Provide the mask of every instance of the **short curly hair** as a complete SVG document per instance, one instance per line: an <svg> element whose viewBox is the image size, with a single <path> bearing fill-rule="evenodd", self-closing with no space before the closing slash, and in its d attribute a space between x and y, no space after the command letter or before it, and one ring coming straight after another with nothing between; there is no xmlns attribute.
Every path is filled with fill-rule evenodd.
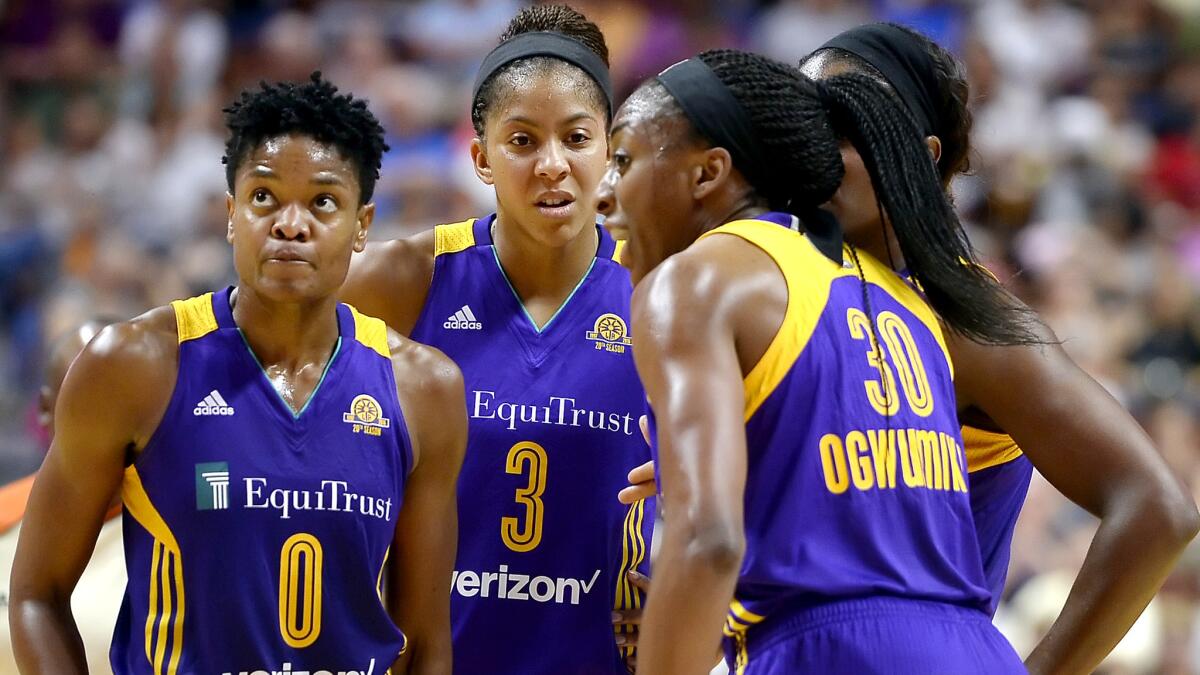
<svg viewBox="0 0 1200 675"><path fill-rule="evenodd" d="M289 134L302 134L336 148L342 156L354 165L360 185L360 203L369 203L380 171L382 155L389 149L384 140L384 129L369 109L366 101L347 94L339 94L338 89L317 71L303 84L261 82L259 90L242 92L236 101L223 110L229 135L222 160L226 168L226 177L229 190L233 193L235 174L248 155L265 140Z"/></svg>

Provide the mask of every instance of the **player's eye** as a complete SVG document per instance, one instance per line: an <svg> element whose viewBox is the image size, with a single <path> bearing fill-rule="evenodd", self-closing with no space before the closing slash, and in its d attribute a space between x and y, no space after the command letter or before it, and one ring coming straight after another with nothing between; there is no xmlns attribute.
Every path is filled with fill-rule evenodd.
<svg viewBox="0 0 1200 675"><path fill-rule="evenodd" d="M517 147L526 147L532 144L532 139L528 136L524 134L514 134L509 141L510 144Z"/></svg>
<svg viewBox="0 0 1200 675"><path fill-rule="evenodd" d="M619 173L623 173L630 163L630 157L624 150L618 150L613 153L612 162L613 166Z"/></svg>
<svg viewBox="0 0 1200 675"><path fill-rule="evenodd" d="M326 194L322 194L313 201L313 205L316 210L325 213L331 213L336 212L338 205L337 201L330 195Z"/></svg>
<svg viewBox="0 0 1200 675"><path fill-rule="evenodd" d="M273 197L269 191L262 188L258 188L252 192L250 201L254 207L268 207L274 203Z"/></svg>
<svg viewBox="0 0 1200 675"><path fill-rule="evenodd" d="M591 138L587 133L579 130L577 130L568 135L568 143L575 145L581 145L587 143Z"/></svg>

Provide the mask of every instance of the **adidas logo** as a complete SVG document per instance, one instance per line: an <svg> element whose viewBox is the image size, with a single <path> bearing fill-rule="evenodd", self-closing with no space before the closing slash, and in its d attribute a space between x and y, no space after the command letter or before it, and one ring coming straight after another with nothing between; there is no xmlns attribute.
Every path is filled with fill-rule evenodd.
<svg viewBox="0 0 1200 675"><path fill-rule="evenodd" d="M482 324L477 319L468 305L464 305L452 315L443 323L443 327L447 329L472 330L482 330Z"/></svg>
<svg viewBox="0 0 1200 675"><path fill-rule="evenodd" d="M195 416L230 416L234 415L234 408L228 405L219 392L214 389L200 402L196 405L193 411Z"/></svg>

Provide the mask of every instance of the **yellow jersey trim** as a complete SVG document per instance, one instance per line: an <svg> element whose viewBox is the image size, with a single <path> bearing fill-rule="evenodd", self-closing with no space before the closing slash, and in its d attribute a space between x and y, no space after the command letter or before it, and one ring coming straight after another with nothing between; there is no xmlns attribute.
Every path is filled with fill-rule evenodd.
<svg viewBox="0 0 1200 675"><path fill-rule="evenodd" d="M354 321L356 341L373 350L385 358L391 358L386 324L382 320L360 313L354 306L347 305L351 311Z"/></svg>
<svg viewBox="0 0 1200 675"><path fill-rule="evenodd" d="M757 246L772 258L783 275L788 289L788 304L782 324L766 351L744 379L745 418L748 422L785 377L806 346L828 302L832 282L841 277L857 277L858 271L851 263L848 248L844 249L842 266L836 268L800 233L767 221L748 219L728 223L706 233L699 238L720 234L737 236ZM859 251L858 255L864 279L885 291L916 316L932 334L940 347L953 377L953 366L937 316L918 292L891 270L865 252Z"/></svg>
<svg viewBox="0 0 1200 675"><path fill-rule="evenodd" d="M875 284L887 292L920 320L932 334L942 351L948 365L951 378L954 378L954 365L950 355L940 321L932 308L919 292L893 271L865 252L859 250L858 255L863 265L864 275L869 283Z"/></svg>
<svg viewBox="0 0 1200 675"><path fill-rule="evenodd" d="M702 235L701 239L718 234L737 236L759 247L775 261L787 283L788 297L786 312L780 328L763 355L744 380L745 411L744 418L748 421L786 376L808 342L828 301L831 280L842 275L839 269L831 275L811 272L822 268L821 261L828 267L829 261L800 234L771 222L756 220L742 220L728 223ZM797 270L804 270L805 274L797 274Z"/></svg>
<svg viewBox="0 0 1200 675"><path fill-rule="evenodd" d="M390 544L385 552L377 577L377 594L382 603L384 602L383 591L383 576L390 553Z"/></svg>
<svg viewBox="0 0 1200 675"><path fill-rule="evenodd" d="M735 598L731 601L723 630L723 634L734 641L734 657L733 672L737 675L744 675L749 662L746 634L750 627L763 621L766 617L748 610Z"/></svg>
<svg viewBox="0 0 1200 675"><path fill-rule="evenodd" d="M647 547L642 532L645 516L644 512L645 500L640 500L629 506L623 527L622 548L623 553L622 562L617 578L614 609L618 611L642 607L641 591L628 578L628 572L636 570L645 559ZM622 625L614 629L617 635L628 635L634 632L633 627ZM623 657L631 656L635 648L631 646L620 646L620 652Z"/></svg>
<svg viewBox="0 0 1200 675"><path fill-rule="evenodd" d="M612 256L613 261L619 264L622 262L622 257L626 244L626 240L616 240L614 250Z"/></svg>
<svg viewBox="0 0 1200 675"><path fill-rule="evenodd" d="M145 626L145 654L156 675L177 675L181 655L185 612L185 599L181 555L177 542L169 528L150 500L135 466L125 469L122 487L122 499L129 514L154 538L151 567L149 577L149 605ZM168 638L171 644L169 654L167 650Z"/></svg>
<svg viewBox="0 0 1200 675"><path fill-rule="evenodd" d="M444 224L435 226L435 257L445 254L459 252L475 245L474 228L475 218L452 224Z"/></svg>
<svg viewBox="0 0 1200 675"><path fill-rule="evenodd" d="M968 473L972 473L1016 460L1024 454L1022 450L1008 434L988 431L964 425L961 430L963 439L964 450L966 455Z"/></svg>
<svg viewBox="0 0 1200 675"><path fill-rule="evenodd" d="M209 292L203 295L184 300L175 300L171 304L175 313L179 343L199 338L216 330L218 326L212 303L213 293Z"/></svg>

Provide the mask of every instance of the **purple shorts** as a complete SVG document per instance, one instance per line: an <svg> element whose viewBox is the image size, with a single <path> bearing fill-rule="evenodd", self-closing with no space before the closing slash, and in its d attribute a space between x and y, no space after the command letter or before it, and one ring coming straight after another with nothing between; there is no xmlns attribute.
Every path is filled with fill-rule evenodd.
<svg viewBox="0 0 1200 675"><path fill-rule="evenodd" d="M1006 674L1026 672L1019 656L982 610L920 600L878 597L835 602L773 613L746 633L725 638L726 660L732 675L756 675L792 673L834 673L916 675Z"/></svg>

